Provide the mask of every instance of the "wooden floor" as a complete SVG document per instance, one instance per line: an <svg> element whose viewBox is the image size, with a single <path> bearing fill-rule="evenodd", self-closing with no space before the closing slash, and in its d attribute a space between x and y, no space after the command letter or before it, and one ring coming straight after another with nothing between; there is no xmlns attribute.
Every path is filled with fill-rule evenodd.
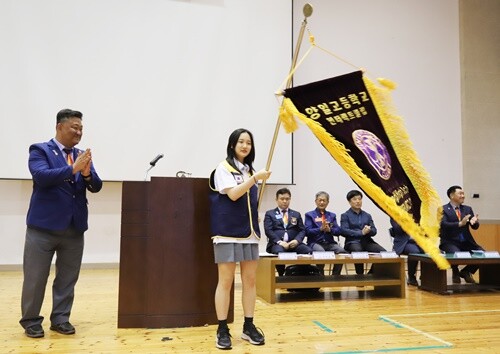
<svg viewBox="0 0 500 354"><path fill-rule="evenodd" d="M383 352L460 353L500 353L500 293L496 292L447 295L435 295L409 287L406 298L374 298L363 288L327 289L307 299L302 296L284 291L274 306L257 299L255 324L265 332L266 345L260 347L254 346L240 339L242 323L242 308L238 300L235 306L235 323L230 324L233 341L233 353L379 353ZM215 326L168 329L117 329L118 269L87 269L82 271L71 319L77 330L75 336L64 336L49 330L48 316L50 311L51 297L48 290L42 312L46 318L44 325L46 336L40 339L27 338L19 325L22 276L20 271L0 271L0 353L213 353L222 352L215 348ZM236 284L236 300L241 296L239 278ZM211 293L198 295L213 297Z"/></svg>

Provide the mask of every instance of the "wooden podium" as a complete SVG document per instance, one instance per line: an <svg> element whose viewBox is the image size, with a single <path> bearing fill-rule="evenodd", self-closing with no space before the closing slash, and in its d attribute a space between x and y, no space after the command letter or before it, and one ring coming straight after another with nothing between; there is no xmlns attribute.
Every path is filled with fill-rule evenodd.
<svg viewBox="0 0 500 354"><path fill-rule="evenodd" d="M150 328L199 326L217 323L214 302L214 296L217 283L217 267L214 263L212 241L210 237L209 192L208 180L197 178L158 178L152 177L150 182L123 182L122 191L122 209L119 290L118 317L118 328ZM228 322L232 322L234 317L234 299L232 294Z"/></svg>

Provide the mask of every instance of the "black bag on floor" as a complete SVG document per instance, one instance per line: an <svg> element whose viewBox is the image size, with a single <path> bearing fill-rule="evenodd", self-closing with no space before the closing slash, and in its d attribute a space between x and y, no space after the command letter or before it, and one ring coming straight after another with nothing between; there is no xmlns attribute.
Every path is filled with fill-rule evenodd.
<svg viewBox="0 0 500 354"><path fill-rule="evenodd" d="M286 267L285 270L284 276L318 276L323 275L318 267L314 265L304 264L299 265L291 265ZM319 291L319 288L295 288L293 289L287 289L288 291L301 292L307 291L308 292L315 291Z"/></svg>

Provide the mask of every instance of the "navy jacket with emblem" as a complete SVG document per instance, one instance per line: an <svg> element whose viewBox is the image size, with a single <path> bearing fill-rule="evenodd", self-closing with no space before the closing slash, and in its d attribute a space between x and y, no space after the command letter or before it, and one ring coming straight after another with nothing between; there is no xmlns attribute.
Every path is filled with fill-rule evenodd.
<svg viewBox="0 0 500 354"><path fill-rule="evenodd" d="M441 245L449 242L458 246L460 243L460 235L464 236L464 241L472 244L473 245L477 245L470 231L469 227L475 230L479 228L479 221L472 225L468 222L462 227L458 227L459 221L454 208L450 203L443 206L443 210L440 229L440 233ZM475 215L471 207L466 205L462 205L459 207L462 218L468 214L472 217Z"/></svg>
<svg viewBox="0 0 500 354"><path fill-rule="evenodd" d="M270 248L279 241L284 239L282 238L287 231L288 238L288 242L295 240L302 244L305 236L305 227L300 213L292 209L288 209L288 223L286 227L281 216L281 212L279 208L275 208L266 212L264 222L264 227L265 233L268 238L268 243L267 248L269 253Z"/></svg>
<svg viewBox="0 0 500 354"><path fill-rule="evenodd" d="M52 140L48 142L30 145L29 168L33 178L33 190L27 215L27 226L52 231L62 231L72 226L77 230L82 232L88 230L88 211L86 194L87 190L94 193L100 191L103 183L91 165L91 172L92 178L90 182L85 182L79 171L73 176L72 166L68 165L57 144ZM74 148L73 160L77 159L79 149Z"/></svg>

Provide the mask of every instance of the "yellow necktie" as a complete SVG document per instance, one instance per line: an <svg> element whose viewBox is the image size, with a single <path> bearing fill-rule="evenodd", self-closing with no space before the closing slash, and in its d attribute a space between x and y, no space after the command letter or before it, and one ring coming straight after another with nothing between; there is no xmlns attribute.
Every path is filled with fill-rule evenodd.
<svg viewBox="0 0 500 354"><path fill-rule="evenodd" d="M66 155L66 160L68 165L72 165L74 163L72 153L72 149L63 149L67 156Z"/></svg>
<svg viewBox="0 0 500 354"><path fill-rule="evenodd" d="M282 211L283 213L283 222L285 227L287 226L288 222L288 214L286 209Z"/></svg>

